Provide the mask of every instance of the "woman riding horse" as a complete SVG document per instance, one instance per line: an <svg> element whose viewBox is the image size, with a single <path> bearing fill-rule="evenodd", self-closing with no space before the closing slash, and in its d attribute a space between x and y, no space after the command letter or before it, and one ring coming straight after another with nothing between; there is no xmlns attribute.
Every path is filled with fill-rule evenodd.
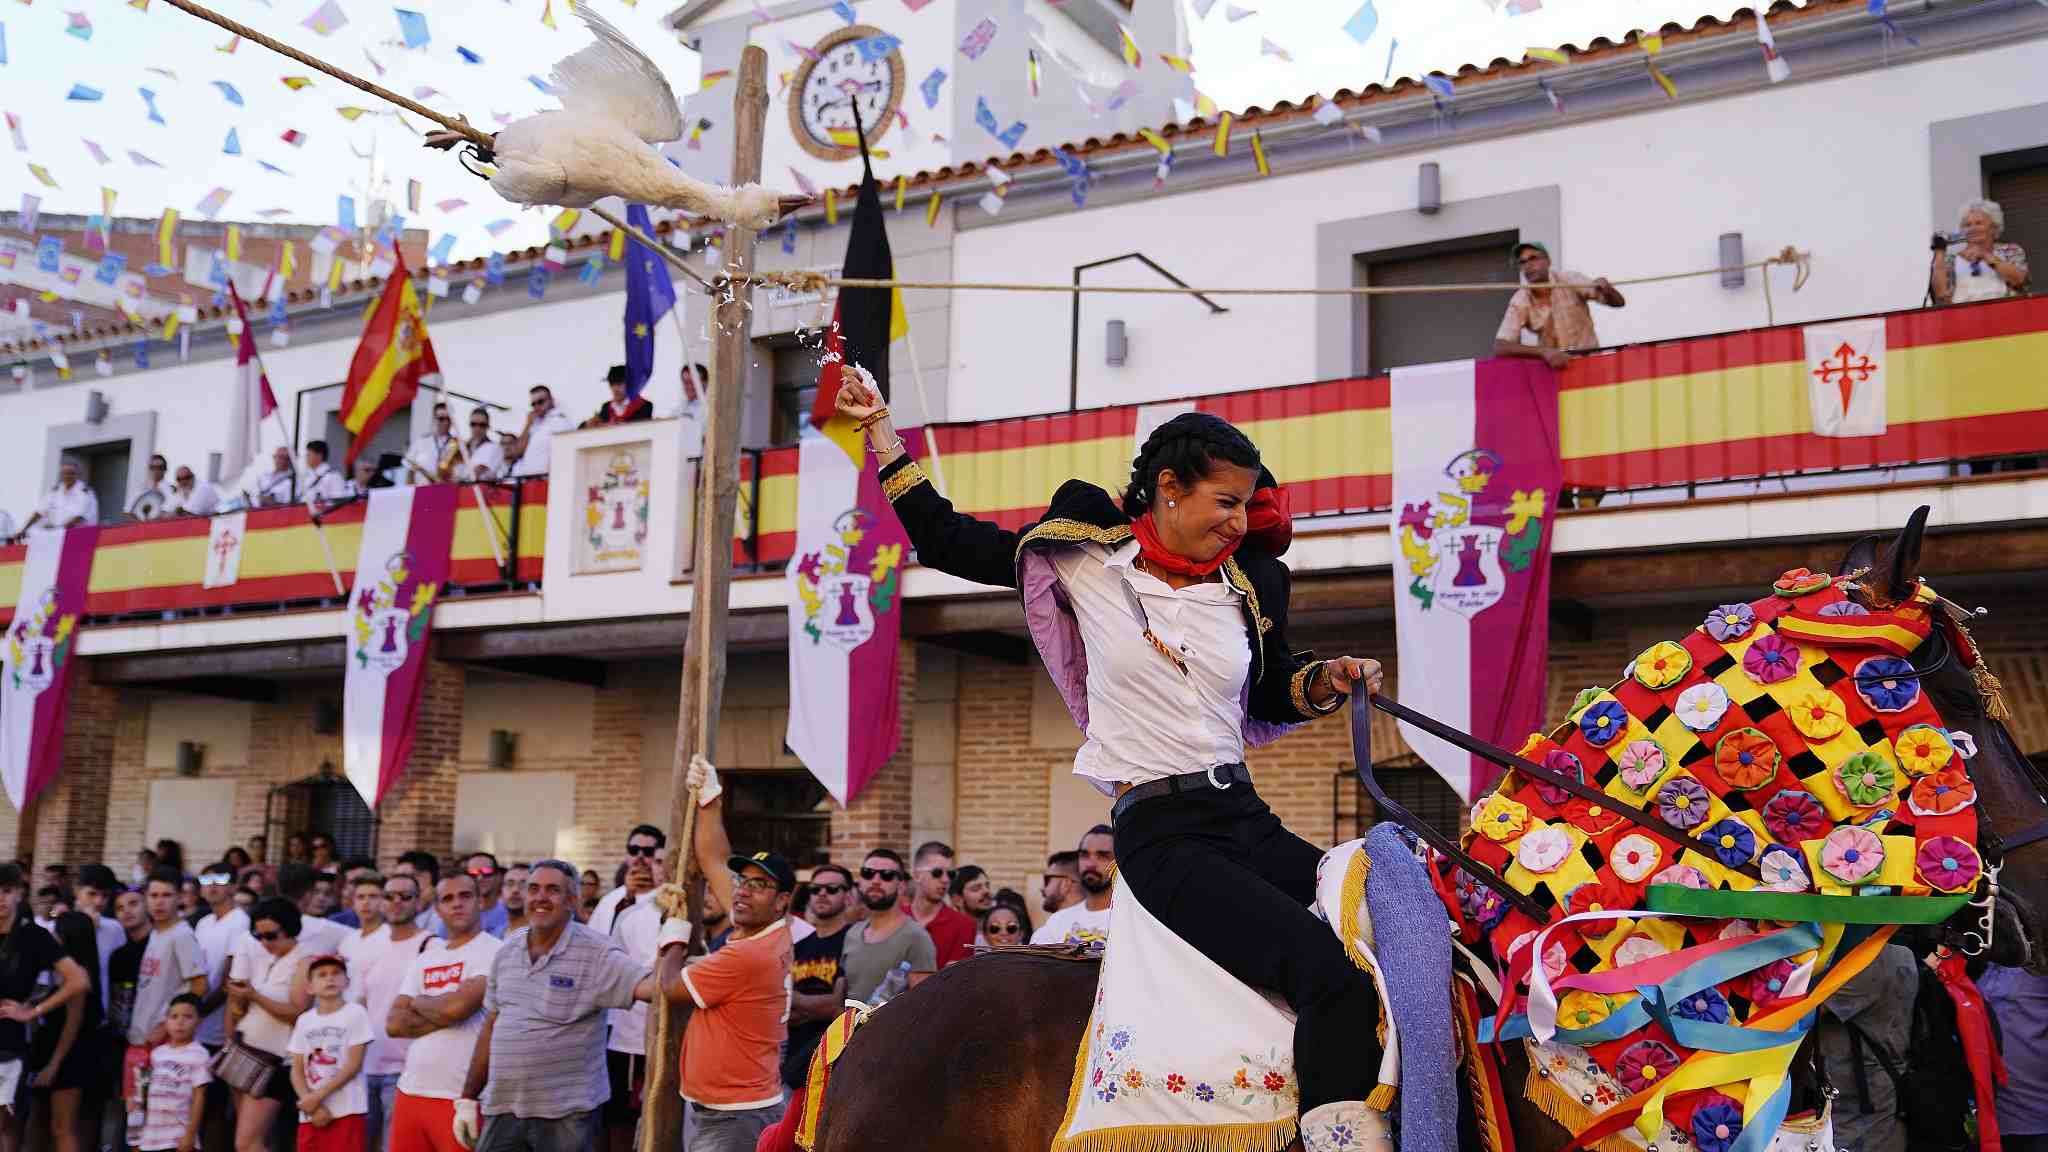
<svg viewBox="0 0 2048 1152"><path fill-rule="evenodd" d="M880 464L880 480L923 565L973 581L1020 589L1035 644L1085 736L1074 771L1116 798L1111 812L1119 872L1147 911L1241 982L1281 994L1296 1012L1295 1053L1302 1139L1307 1152L1390 1143L1386 1116L1364 1104L1378 1060L1361 1056L1375 1042L1377 997L1328 927L1309 912L1321 851L1288 831L1255 792L1243 762L1244 746L1276 738L1280 729L1334 713L1358 684L1377 692L1382 678L1378 661L1348 657L1303 661L1286 644L1289 571L1278 559L1288 531L1278 489L1262 472L1259 451L1240 430L1212 414L1183 413L1153 431L1138 454L1120 507L1102 488L1071 479L1054 494L1044 520L1017 533L957 513L909 457L869 376L850 371L837 396L838 412L859 422Z"/></svg>

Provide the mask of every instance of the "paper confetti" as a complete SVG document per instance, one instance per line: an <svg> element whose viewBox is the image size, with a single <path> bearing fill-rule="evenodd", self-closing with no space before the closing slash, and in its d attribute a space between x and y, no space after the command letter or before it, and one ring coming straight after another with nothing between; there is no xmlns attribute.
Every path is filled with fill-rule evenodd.
<svg viewBox="0 0 2048 1152"><path fill-rule="evenodd" d="M928 202L926 217L927 227L935 226L942 200L942 194L936 188L932 193Z"/></svg>
<svg viewBox="0 0 2048 1152"><path fill-rule="evenodd" d="M558 30L558 26L552 12L552 5L551 0L544 0L544 6L540 21L543 25L551 30Z"/></svg>
<svg viewBox="0 0 2048 1152"><path fill-rule="evenodd" d="M1217 115L1219 108L1215 101L1197 89L1194 93L1196 114L1205 119L1212 119Z"/></svg>
<svg viewBox="0 0 2048 1152"><path fill-rule="evenodd" d="M1399 45L1397 37L1390 42L1382 83L1383 85L1390 80L1394 57Z"/></svg>
<svg viewBox="0 0 2048 1152"><path fill-rule="evenodd" d="M1292 56L1283 48L1267 37L1261 39L1261 55L1275 57L1285 62L1293 62Z"/></svg>
<svg viewBox="0 0 2048 1152"><path fill-rule="evenodd" d="M1525 49L1525 58L1542 61L1561 66L1568 65L1568 59L1564 52L1553 48L1532 47Z"/></svg>
<svg viewBox="0 0 2048 1152"><path fill-rule="evenodd" d="M241 40L240 35L235 35L225 44L214 47L216 51L223 54L233 54L237 49Z"/></svg>
<svg viewBox="0 0 2048 1152"><path fill-rule="evenodd" d="M1263 146L1262 137L1255 128L1252 134L1251 146L1257 170L1261 177L1270 176L1270 169Z"/></svg>
<svg viewBox="0 0 2048 1152"><path fill-rule="evenodd" d="M99 102L103 97L103 91L83 84L74 84L68 92L66 99L70 101L83 102Z"/></svg>
<svg viewBox="0 0 2048 1152"><path fill-rule="evenodd" d="M1231 124L1233 117L1231 112L1223 112L1220 116L1214 139L1213 152L1217 157L1227 157L1229 149Z"/></svg>
<svg viewBox="0 0 2048 1152"><path fill-rule="evenodd" d="M823 59L822 54L811 48L791 40L785 40L785 49L801 56L812 62L817 62Z"/></svg>
<svg viewBox="0 0 2048 1152"><path fill-rule="evenodd" d="M1229 22L1235 23L1247 18L1257 15L1257 11L1233 5L1226 5L1226 17Z"/></svg>
<svg viewBox="0 0 2048 1152"><path fill-rule="evenodd" d="M1142 67L1142 55L1131 29L1120 21L1117 26L1119 36L1120 52L1126 64L1134 70Z"/></svg>
<svg viewBox="0 0 2048 1152"><path fill-rule="evenodd" d="M443 233L437 240L428 255L428 264L436 266L445 265L448 261L457 238L454 233Z"/></svg>
<svg viewBox="0 0 2048 1152"><path fill-rule="evenodd" d="M485 274L485 282L493 286L498 286L503 284L505 280L506 259L503 253L495 252L486 259Z"/></svg>
<svg viewBox="0 0 2048 1152"><path fill-rule="evenodd" d="M408 179L407 184L407 198L408 212L416 214L421 211L420 206L423 189L421 183L417 180Z"/></svg>
<svg viewBox="0 0 2048 1152"><path fill-rule="evenodd" d="M791 167L790 171L793 179L804 195L815 199L818 194L818 189L812 180L798 169Z"/></svg>
<svg viewBox="0 0 2048 1152"><path fill-rule="evenodd" d="M8 57L6 49L5 32L4 24L0 24L0 65L4 65L8 63Z"/></svg>
<svg viewBox="0 0 2048 1152"><path fill-rule="evenodd" d="M1172 150L1172 145L1156 131L1150 128L1140 128L1137 133L1144 141L1151 145L1162 154L1170 154Z"/></svg>
<svg viewBox="0 0 2048 1152"><path fill-rule="evenodd" d="M1675 84L1659 69L1654 65L1649 65L1648 69L1651 77L1667 99L1675 100L1678 94Z"/></svg>
<svg viewBox="0 0 2048 1152"><path fill-rule="evenodd" d="M105 165L111 162L111 158L97 142L90 140L81 140L88 152L98 164Z"/></svg>
<svg viewBox="0 0 2048 1152"><path fill-rule="evenodd" d="M155 168L162 168L161 164L136 150L127 150L127 156L130 162L138 167Z"/></svg>
<svg viewBox="0 0 2048 1152"><path fill-rule="evenodd" d="M1372 36L1376 29L1378 21L1378 16L1373 0L1365 0L1361 7L1347 20L1343 27L1344 31L1358 43L1363 44Z"/></svg>
<svg viewBox="0 0 2048 1152"><path fill-rule="evenodd" d="M422 101L430 99L439 94L439 90L429 85L422 85L414 88L412 95L414 99Z"/></svg>
<svg viewBox="0 0 2048 1152"><path fill-rule="evenodd" d="M289 89L293 91L302 90L312 85L313 81L309 78L302 76L287 76L281 78L281 82Z"/></svg>
<svg viewBox="0 0 2048 1152"><path fill-rule="evenodd" d="M580 219L581 211L576 209L565 208L551 220L549 226L551 235L558 238L567 235Z"/></svg>
<svg viewBox="0 0 2048 1152"><path fill-rule="evenodd" d="M1439 97L1448 100L1455 98L1455 90L1453 82L1449 79L1439 74L1432 73L1422 77L1422 82L1427 89Z"/></svg>
<svg viewBox="0 0 2048 1152"><path fill-rule="evenodd" d="M1217 1L1218 0L1192 0L1192 6L1198 20L1205 20Z"/></svg>
<svg viewBox="0 0 2048 1152"><path fill-rule="evenodd" d="M1766 21L1761 13L1756 13L1757 38L1766 64L1769 81L1774 84L1782 82L1790 77L1791 71L1788 64L1777 52L1773 35Z"/></svg>
<svg viewBox="0 0 2048 1152"><path fill-rule="evenodd" d="M1193 70L1192 61L1187 58L1167 53L1159 53L1160 58L1172 70L1183 75L1191 74Z"/></svg>
<svg viewBox="0 0 2048 1152"><path fill-rule="evenodd" d="M1556 113L1560 115L1564 113L1564 103L1547 80L1539 80L1539 86L1550 103Z"/></svg>
<svg viewBox="0 0 2048 1152"><path fill-rule="evenodd" d="M168 268L176 264L174 245L175 234L179 218L178 210L167 208L161 217L157 231L158 263Z"/></svg>
<svg viewBox="0 0 2048 1152"><path fill-rule="evenodd" d="M90 41L93 31L93 27L87 15L82 11L67 11L67 22L66 33L83 41Z"/></svg>
<svg viewBox="0 0 2048 1152"><path fill-rule="evenodd" d="M1028 49L1027 54L1027 81L1030 94L1033 99L1037 99L1040 94L1040 84L1041 68L1039 59L1035 49Z"/></svg>
<svg viewBox="0 0 2048 1152"><path fill-rule="evenodd" d="M1361 136L1369 142L1376 145L1383 142L1383 135L1381 130L1377 127L1365 124L1359 124L1358 129Z"/></svg>
<svg viewBox="0 0 2048 1152"><path fill-rule="evenodd" d="M346 230L354 230L357 226L357 213L356 202L352 196L340 195L337 201L337 226Z"/></svg>
<svg viewBox="0 0 2048 1152"><path fill-rule="evenodd" d="M239 141L237 128L231 127L227 135L223 148L223 153L227 155L241 155L242 151Z"/></svg>
<svg viewBox="0 0 2048 1152"><path fill-rule="evenodd" d="M920 91L928 110L935 109L940 96L940 89L947 77L945 70L935 67L920 85Z"/></svg>
<svg viewBox="0 0 2048 1152"><path fill-rule="evenodd" d="M485 231L494 238L501 236L515 226L515 221L510 218L502 218L485 225Z"/></svg>
<svg viewBox="0 0 2048 1152"><path fill-rule="evenodd" d="M322 36L328 35L349 23L349 19L335 0L325 0L300 24Z"/></svg>
<svg viewBox="0 0 2048 1152"><path fill-rule="evenodd" d="M858 22L858 17L852 6L844 0L835 0L829 7L831 11L838 15L849 25Z"/></svg>
<svg viewBox="0 0 2048 1152"><path fill-rule="evenodd" d="M1506 10L1509 15L1521 15L1531 13L1540 10L1542 6L1541 0L1508 0Z"/></svg>
<svg viewBox="0 0 2048 1152"><path fill-rule="evenodd" d="M343 106L337 108L337 112L344 120L352 122L372 110L357 106Z"/></svg>
<svg viewBox="0 0 2048 1152"><path fill-rule="evenodd" d="M431 39L427 20L424 14L416 11L399 8L393 8L399 27L402 41L407 48L419 48L429 43Z"/></svg>
<svg viewBox="0 0 2048 1152"><path fill-rule="evenodd" d="M527 78L529 82L538 90L544 94L551 95L553 94L552 86L537 75L530 74Z"/></svg>
<svg viewBox="0 0 2048 1152"><path fill-rule="evenodd" d="M216 218L232 194L228 188L215 187L196 205L196 211L210 219Z"/></svg>
<svg viewBox="0 0 2048 1152"><path fill-rule="evenodd" d="M291 173L265 160L257 159L258 166L266 171L280 175L290 177Z"/></svg>
<svg viewBox="0 0 2048 1152"><path fill-rule="evenodd" d="M363 53L365 58L375 71L380 78L386 74L386 68L376 57L369 52L367 48L363 48Z"/></svg>
<svg viewBox="0 0 2048 1152"><path fill-rule="evenodd" d="M436 210L443 213L452 213L466 206L466 201L459 198L443 199L435 203Z"/></svg>
<svg viewBox="0 0 2048 1152"><path fill-rule="evenodd" d="M5 119L11 135L14 147L18 151L25 152L29 150L24 134L22 117L10 111L5 113Z"/></svg>
<svg viewBox="0 0 2048 1152"><path fill-rule="evenodd" d="M17 226L18 230L24 233L34 234L39 217L40 197L33 194L24 192L21 197L21 204Z"/></svg>
<svg viewBox="0 0 2048 1152"><path fill-rule="evenodd" d="M306 135L295 129L288 129L279 136L280 140L285 143L294 147L302 146Z"/></svg>
<svg viewBox="0 0 2048 1152"><path fill-rule="evenodd" d="M1318 124L1326 128L1340 123L1343 118L1343 110L1337 105L1328 99L1318 98L1317 104L1312 117Z"/></svg>
<svg viewBox="0 0 2048 1152"><path fill-rule="evenodd" d="M231 224L226 227L225 237L226 259L232 262L241 260L241 238L239 226Z"/></svg>
<svg viewBox="0 0 2048 1152"><path fill-rule="evenodd" d="M1007 128L999 128L997 120L984 97L977 96L975 117L976 123L987 131L1007 147L1016 149L1028 129L1024 122L1014 122Z"/></svg>
<svg viewBox="0 0 2048 1152"><path fill-rule="evenodd" d="M978 59L986 50L997 33L997 25L993 17L983 17L959 44L959 51L970 59Z"/></svg>
<svg viewBox="0 0 2048 1152"><path fill-rule="evenodd" d="M462 293L462 299L465 304L473 305L479 301L483 293L483 289L480 284L473 281L466 285Z"/></svg>
<svg viewBox="0 0 2048 1152"><path fill-rule="evenodd" d="M31 173L43 186L55 188L60 187L45 167L30 162L27 166Z"/></svg>
<svg viewBox="0 0 2048 1152"><path fill-rule="evenodd" d="M61 266L63 251L62 240L58 237L42 237L38 243L36 265L38 270L53 273L57 272Z"/></svg>
<svg viewBox="0 0 2048 1152"><path fill-rule="evenodd" d="M1663 44L1661 35L1638 33L1639 44L1647 54L1654 55L1661 53Z"/></svg>
<svg viewBox="0 0 2048 1152"><path fill-rule="evenodd" d="M530 298L538 300L544 298L550 271L545 263L534 263L530 269L528 279L528 294Z"/></svg>
<svg viewBox="0 0 2048 1152"><path fill-rule="evenodd" d="M482 57L477 53L467 48L458 46L456 50L457 55L465 62L471 64L478 64L482 63Z"/></svg>
<svg viewBox="0 0 2048 1152"><path fill-rule="evenodd" d="M854 46L863 62L874 63L886 61L894 54L900 51L901 43L900 39L892 35L883 34L864 38L854 42Z"/></svg>
<svg viewBox="0 0 2048 1152"><path fill-rule="evenodd" d="M704 72L700 78L700 86L699 91L709 91L721 81L731 75L731 70L720 69Z"/></svg>

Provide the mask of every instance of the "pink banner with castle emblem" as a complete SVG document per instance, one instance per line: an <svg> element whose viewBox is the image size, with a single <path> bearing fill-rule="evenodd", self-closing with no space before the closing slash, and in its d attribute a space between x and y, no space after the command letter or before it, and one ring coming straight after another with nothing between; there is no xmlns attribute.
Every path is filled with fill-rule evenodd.
<svg viewBox="0 0 2048 1152"><path fill-rule="evenodd" d="M1393 455L1398 696L1401 702L1465 732L1515 750L1542 722L1546 685L1550 562L1554 509L1561 482L1556 373L1537 359L1490 359L1394 370L1391 380ZM1457 793L1469 800L1490 786L1498 773L1489 763L1404 724L1403 738Z"/></svg>
<svg viewBox="0 0 2048 1152"><path fill-rule="evenodd" d="M0 655L0 771L10 803L20 812L56 776L61 763L73 650L100 528L83 525L62 530L31 533L17 603Z"/></svg>
<svg viewBox="0 0 2048 1152"><path fill-rule="evenodd" d="M448 578L456 508L461 489L456 484L373 489L365 515L346 627L343 743L345 775L373 810L404 772L413 741L426 666L433 607Z"/></svg>
<svg viewBox="0 0 2048 1152"><path fill-rule="evenodd" d="M795 556L787 569L790 586L790 707L785 742L837 801L848 805L898 747L899 739L897 671L900 628L900 576L908 541L881 488L874 469L858 461L833 436L823 435L801 441Z"/></svg>

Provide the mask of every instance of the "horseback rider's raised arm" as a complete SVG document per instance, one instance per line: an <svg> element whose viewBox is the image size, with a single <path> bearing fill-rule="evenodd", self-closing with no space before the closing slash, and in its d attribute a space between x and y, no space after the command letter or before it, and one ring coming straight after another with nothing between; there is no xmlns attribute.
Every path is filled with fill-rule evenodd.
<svg viewBox="0 0 2048 1152"><path fill-rule="evenodd" d="M907 454L872 377L857 365L849 368L841 383L836 402L838 414L857 421L867 421L864 433L880 464L880 480L916 550L918 563L977 583L1012 588L1017 586L1015 560L1020 534L958 512L924 477L918 463Z"/></svg>

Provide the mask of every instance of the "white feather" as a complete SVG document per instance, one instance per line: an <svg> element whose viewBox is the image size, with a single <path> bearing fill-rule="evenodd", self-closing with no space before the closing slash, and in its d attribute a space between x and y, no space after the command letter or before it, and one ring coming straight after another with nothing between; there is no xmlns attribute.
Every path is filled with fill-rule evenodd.
<svg viewBox="0 0 2048 1152"><path fill-rule="evenodd" d="M597 38L593 43L556 63L550 79L564 110L610 120L630 130L639 139L653 144L677 140L684 134L684 121L673 91L655 64L585 0L575 5L576 12Z"/></svg>

